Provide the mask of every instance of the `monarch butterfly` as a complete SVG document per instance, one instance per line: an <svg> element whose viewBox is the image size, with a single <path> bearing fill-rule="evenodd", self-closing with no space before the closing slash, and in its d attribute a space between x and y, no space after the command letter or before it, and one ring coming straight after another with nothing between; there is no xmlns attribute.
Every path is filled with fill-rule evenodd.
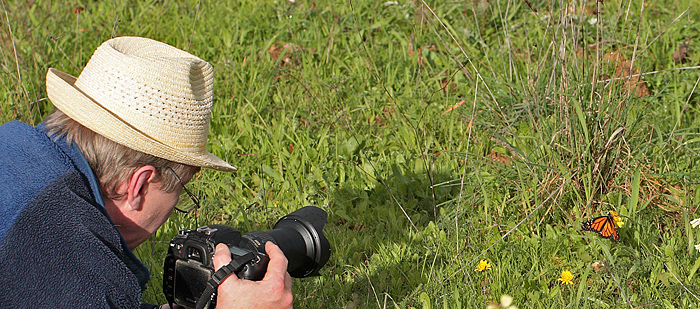
<svg viewBox="0 0 700 309"><path fill-rule="evenodd" d="M612 239L616 241L620 241L620 237L616 229L615 225L621 226L623 224L617 213L611 210L609 215L597 217L588 221L584 222L582 225L582 229L586 231L592 231L598 233L602 237L608 239Z"/></svg>

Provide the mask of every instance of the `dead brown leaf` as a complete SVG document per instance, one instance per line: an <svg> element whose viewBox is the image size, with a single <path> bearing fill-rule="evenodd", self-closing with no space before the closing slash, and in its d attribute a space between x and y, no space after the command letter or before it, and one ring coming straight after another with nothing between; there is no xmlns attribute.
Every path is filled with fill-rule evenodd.
<svg viewBox="0 0 700 309"><path fill-rule="evenodd" d="M627 61L622 53L618 51L613 51L604 55L603 60L604 63L608 63L616 67L613 78L620 80L624 80L625 82L623 89L628 92L634 92L635 96L641 97L650 95L650 91L641 77L639 70L633 67L631 61Z"/></svg>
<svg viewBox="0 0 700 309"><path fill-rule="evenodd" d="M445 92L455 91L457 87L457 86L449 71L445 72L446 77L442 79L441 80L441 89Z"/></svg>
<svg viewBox="0 0 700 309"><path fill-rule="evenodd" d="M456 108L460 106L464 103L466 102L466 100L462 100L460 101L449 108L443 112L443 116L444 115L450 112Z"/></svg>
<svg viewBox="0 0 700 309"><path fill-rule="evenodd" d="M687 57L688 53L689 41L681 44L678 50L674 51L673 55L672 56L675 63L685 63L689 61Z"/></svg>
<svg viewBox="0 0 700 309"><path fill-rule="evenodd" d="M607 266L604 261L596 261L591 264L591 265L594 271L595 272L607 271Z"/></svg>
<svg viewBox="0 0 700 309"><path fill-rule="evenodd" d="M650 96L651 94L649 90L644 81L643 81L636 84L635 95L639 97ZM631 85L629 86L633 87L633 85Z"/></svg>
<svg viewBox="0 0 700 309"><path fill-rule="evenodd" d="M618 51L611 51L613 52L606 53L603 58L603 62L618 63L626 60L624 56Z"/></svg>
<svg viewBox="0 0 700 309"><path fill-rule="evenodd" d="M268 52L274 61L281 61L283 66L288 65L299 65L298 53L307 49L292 43L280 43L278 44L273 44L268 48ZM308 50L315 53L315 49L308 49Z"/></svg>
<svg viewBox="0 0 700 309"><path fill-rule="evenodd" d="M645 83L641 79L640 71L632 66L632 63L629 61L622 61L617 64L616 70L614 76L616 78L621 78L625 80L624 89L629 92L634 91L634 94L639 97L645 96L649 96L650 93Z"/></svg>
<svg viewBox="0 0 700 309"><path fill-rule="evenodd" d="M492 151L491 153L487 155L487 159L488 158L494 161L498 165L505 166L509 166L512 159L508 156Z"/></svg>
<svg viewBox="0 0 700 309"><path fill-rule="evenodd" d="M269 52L273 60L276 61L280 60L282 63L282 65L288 65L294 63L293 55L292 51L299 50L299 47L288 43L283 43L280 47L276 44L272 44L268 49L268 53ZM281 54L283 58L279 59Z"/></svg>

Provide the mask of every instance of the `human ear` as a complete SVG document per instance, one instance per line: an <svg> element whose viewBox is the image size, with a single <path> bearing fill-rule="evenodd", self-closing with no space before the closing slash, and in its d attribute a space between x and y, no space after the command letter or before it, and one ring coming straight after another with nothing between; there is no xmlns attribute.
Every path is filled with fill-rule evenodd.
<svg viewBox="0 0 700 309"><path fill-rule="evenodd" d="M149 182L156 176L156 168L150 165L146 165L138 169L130 176L127 191L127 201L132 210L140 210L143 208L143 204L145 200L145 195L148 191Z"/></svg>

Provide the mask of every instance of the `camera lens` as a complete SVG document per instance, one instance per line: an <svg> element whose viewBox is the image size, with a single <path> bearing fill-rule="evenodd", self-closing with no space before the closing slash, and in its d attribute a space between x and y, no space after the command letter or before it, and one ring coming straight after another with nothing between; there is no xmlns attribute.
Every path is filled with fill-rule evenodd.
<svg viewBox="0 0 700 309"><path fill-rule="evenodd" d="M292 277L300 278L319 275L319 271L329 259L331 252L330 244L322 231L327 218L327 213L318 207L307 206L285 216L278 221L272 230L266 231L255 231L244 234L240 245L259 252L264 252L264 242L271 241L276 244L289 260L287 270Z"/></svg>

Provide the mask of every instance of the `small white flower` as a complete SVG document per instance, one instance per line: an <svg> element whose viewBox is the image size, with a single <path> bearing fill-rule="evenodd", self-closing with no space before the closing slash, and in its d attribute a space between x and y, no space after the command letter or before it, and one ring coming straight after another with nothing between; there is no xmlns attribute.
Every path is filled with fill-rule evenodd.
<svg viewBox="0 0 700 309"><path fill-rule="evenodd" d="M598 21L597 18L594 17L590 19L589 18L588 23L591 25L595 25L597 22Z"/></svg>
<svg viewBox="0 0 700 309"><path fill-rule="evenodd" d="M695 244L695 248L700 252L700 244L696 245Z"/></svg>
<svg viewBox="0 0 700 309"><path fill-rule="evenodd" d="M519 309L514 305L512 305L513 297L512 297L509 295L502 295L501 298L501 308L508 309Z"/></svg>
<svg viewBox="0 0 700 309"><path fill-rule="evenodd" d="M695 219L690 222L693 228L695 228L699 226L700 226L700 218L696 219Z"/></svg>

